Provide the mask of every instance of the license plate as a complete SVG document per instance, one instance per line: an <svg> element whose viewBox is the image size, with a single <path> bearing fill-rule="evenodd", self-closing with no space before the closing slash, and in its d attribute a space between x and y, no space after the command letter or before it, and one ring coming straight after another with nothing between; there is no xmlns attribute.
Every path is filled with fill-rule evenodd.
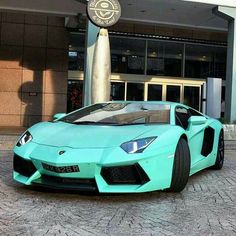
<svg viewBox="0 0 236 236"><path fill-rule="evenodd" d="M76 166L64 166L58 167L50 165L43 163L42 164L42 165L45 170L57 173L71 173L80 172L80 171L79 167L75 165Z"/></svg>

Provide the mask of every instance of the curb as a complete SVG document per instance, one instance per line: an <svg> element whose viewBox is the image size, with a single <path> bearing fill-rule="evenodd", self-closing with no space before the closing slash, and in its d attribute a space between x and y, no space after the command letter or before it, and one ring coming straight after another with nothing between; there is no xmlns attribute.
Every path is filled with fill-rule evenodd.
<svg viewBox="0 0 236 236"><path fill-rule="evenodd" d="M15 145L17 140L19 136L20 135L0 135L0 151L3 151L12 150L14 146Z"/></svg>
<svg viewBox="0 0 236 236"><path fill-rule="evenodd" d="M233 140L236 141L236 125L223 125L224 129L224 136L225 140L231 140L229 141Z"/></svg>

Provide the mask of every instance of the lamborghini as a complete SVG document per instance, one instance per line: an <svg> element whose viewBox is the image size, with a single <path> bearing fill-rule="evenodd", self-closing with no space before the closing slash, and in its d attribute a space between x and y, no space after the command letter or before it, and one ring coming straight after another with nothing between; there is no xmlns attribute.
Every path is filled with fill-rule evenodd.
<svg viewBox="0 0 236 236"><path fill-rule="evenodd" d="M97 191L101 193L138 193L159 190L165 190L179 192L184 189L190 176L206 168L210 167L218 170L222 168L224 161L224 136L222 124L217 120L202 114L194 109L182 104L167 102L135 102L108 102L96 104L80 109L68 114L59 113L54 116L54 121L38 123L27 130L19 139L14 148L13 177L16 181L28 186L41 186L54 189L88 191Z"/></svg>

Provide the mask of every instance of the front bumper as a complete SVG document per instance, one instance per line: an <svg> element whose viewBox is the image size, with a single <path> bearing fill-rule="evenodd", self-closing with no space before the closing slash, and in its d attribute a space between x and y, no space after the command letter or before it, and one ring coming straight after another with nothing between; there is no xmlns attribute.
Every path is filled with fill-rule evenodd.
<svg viewBox="0 0 236 236"><path fill-rule="evenodd" d="M173 158L168 158L168 153L173 150L168 150L158 155L149 153L149 157L143 154L135 155L129 155L119 148L103 149L72 149L67 147L61 148L41 145L33 143L28 143L26 147L15 147L14 152L14 171L13 176L16 181L26 185L33 185L42 186L55 189L66 189L83 191L87 192L92 191L98 191L102 193L132 193L145 192L165 189L170 187L173 164ZM57 173L44 168L43 164L61 168L61 167L78 165L80 172L68 173ZM59 156L60 150L64 150L65 154Z"/></svg>
<svg viewBox="0 0 236 236"><path fill-rule="evenodd" d="M26 184L26 179L32 185L40 186L54 189L75 190L89 192L91 191L94 192L98 191L98 189L95 178L91 179L79 178L73 178L63 177L63 173L61 173L61 176L54 176L52 175L39 173L32 161L23 158L15 154L13 162L14 175L14 179ZM139 164L135 164L133 165L125 166L105 167L101 167L101 176L106 183L111 186L127 185L132 185L141 186L151 181L147 175ZM50 174L55 174L52 170Z"/></svg>
<svg viewBox="0 0 236 236"><path fill-rule="evenodd" d="M37 186L43 187L51 189L58 189L74 191L91 192L98 192L97 184L96 183L95 179L81 179L67 178L57 177L46 175L41 175L41 177L32 181L32 185Z"/></svg>

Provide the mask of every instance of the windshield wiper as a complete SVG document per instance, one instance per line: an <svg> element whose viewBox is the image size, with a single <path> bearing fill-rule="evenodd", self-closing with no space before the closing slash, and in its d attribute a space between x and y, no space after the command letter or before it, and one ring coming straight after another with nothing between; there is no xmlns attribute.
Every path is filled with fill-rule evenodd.
<svg viewBox="0 0 236 236"><path fill-rule="evenodd" d="M76 121L72 123L75 124L91 124L96 123L98 122L90 121Z"/></svg>
<svg viewBox="0 0 236 236"><path fill-rule="evenodd" d="M129 126L134 125L132 126L137 125L144 125L148 123L142 123L144 122L140 123L121 123L116 125L119 126L128 126L131 125Z"/></svg>

